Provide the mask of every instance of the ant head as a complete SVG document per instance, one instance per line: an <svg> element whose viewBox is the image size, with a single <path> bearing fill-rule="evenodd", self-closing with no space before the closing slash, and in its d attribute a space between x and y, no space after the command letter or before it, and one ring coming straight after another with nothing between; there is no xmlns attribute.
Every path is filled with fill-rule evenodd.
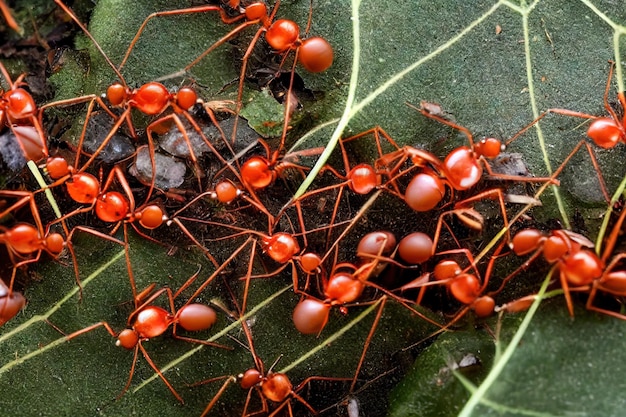
<svg viewBox="0 0 626 417"><path fill-rule="evenodd" d="M222 203L230 203L236 199L241 193L241 192L231 181L227 180L223 180L216 185L214 190L215 198Z"/></svg>
<svg viewBox="0 0 626 417"><path fill-rule="evenodd" d="M128 95L128 90L125 86L118 82L115 82L107 88L106 96L110 103L114 106L119 106L123 104L126 100Z"/></svg>
<svg viewBox="0 0 626 417"><path fill-rule="evenodd" d="M69 174L71 169L66 159L62 157L51 157L47 159L45 167L49 176L54 180L59 179Z"/></svg>
<svg viewBox="0 0 626 417"><path fill-rule="evenodd" d="M271 373L266 378L261 387L264 396L271 401L278 403L284 401L292 391L293 387L289 379L285 374L279 373Z"/></svg>
<svg viewBox="0 0 626 417"><path fill-rule="evenodd" d="M311 274L316 273L320 271L320 267L322 263L322 260L319 255L314 253L310 252L304 254L298 258L299 263L304 272Z"/></svg>
<svg viewBox="0 0 626 417"><path fill-rule="evenodd" d="M139 342L139 336L137 332L131 329L125 329L118 335L118 339L116 342L116 346L120 346L126 349L133 349Z"/></svg>
<svg viewBox="0 0 626 417"><path fill-rule="evenodd" d="M492 297L488 296L484 296L476 299L473 304L472 307L477 317L481 318L490 316L494 312L495 308L495 301Z"/></svg>
<svg viewBox="0 0 626 417"><path fill-rule="evenodd" d="M48 251L55 257L59 255L63 250L65 243L65 241L62 235L58 233L50 233L45 239L45 245Z"/></svg>
<svg viewBox="0 0 626 417"><path fill-rule="evenodd" d="M261 372L255 368L251 368L243 373L238 375L237 378L241 387L244 389L249 389L259 384L263 379Z"/></svg>
<svg viewBox="0 0 626 417"><path fill-rule="evenodd" d="M479 156L487 158L494 158L498 156L500 152L504 150L504 146L499 139L492 138L485 138L480 141L474 145L474 152Z"/></svg>
<svg viewBox="0 0 626 417"><path fill-rule="evenodd" d="M147 229L154 229L160 227L167 218L163 211L159 206L155 204L151 204L142 209L138 214L137 217L141 226Z"/></svg>
<svg viewBox="0 0 626 417"><path fill-rule="evenodd" d="M188 87L182 87L176 95L176 104L184 110L188 110L196 104L198 98L196 92L192 89Z"/></svg>
<svg viewBox="0 0 626 417"><path fill-rule="evenodd" d="M282 52L294 47L299 38L299 27L294 21L283 19L278 19L267 30L265 36L268 43L275 51Z"/></svg>

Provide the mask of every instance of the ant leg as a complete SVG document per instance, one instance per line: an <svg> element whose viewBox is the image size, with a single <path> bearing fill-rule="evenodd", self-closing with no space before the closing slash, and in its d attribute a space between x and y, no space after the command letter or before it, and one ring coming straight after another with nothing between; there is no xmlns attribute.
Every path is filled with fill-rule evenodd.
<svg viewBox="0 0 626 417"><path fill-rule="evenodd" d="M199 286L194 293L188 300L183 307L189 305L195 298L199 296L202 291L227 267L229 263L237 257L249 243L255 244L256 240L254 238L250 237L231 254L227 260L217 267L215 271L206 279L204 283Z"/></svg>
<svg viewBox="0 0 626 417"><path fill-rule="evenodd" d="M205 417L217 402L221 396L225 391L230 384L237 382L236 378L232 376L227 376L225 377L218 377L219 379L226 378L226 380L222 386L208 404L203 411L200 417ZM204 381L200 381L202 382L193 385L199 385L217 380L219 380L215 378Z"/></svg>
<svg viewBox="0 0 626 417"><path fill-rule="evenodd" d="M423 106L419 107L419 108L407 102L405 104L409 107L420 112L424 116L428 118L450 127L461 132L468 138L470 150L474 148L474 143L473 136L468 129L439 116L433 113L428 112Z"/></svg>
<svg viewBox="0 0 626 417"><path fill-rule="evenodd" d="M256 252L256 240L253 240L250 254L249 259L248 267L246 275L244 290L243 298L241 306L241 311L244 312L246 311L248 294L250 281Z"/></svg>
<svg viewBox="0 0 626 417"><path fill-rule="evenodd" d="M248 61L258 40L263 32L266 30L262 27L256 32L249 45L242 59L242 68L240 74L240 79L238 88L238 92L235 111L237 115L241 114L243 94L243 89L245 80ZM236 116L232 134L231 139L231 143L235 144L236 140L236 136L238 121L238 116Z"/></svg>
<svg viewBox="0 0 626 417"><path fill-rule="evenodd" d="M555 179L563 170L569 161L584 144L591 159L592 164L597 175L602 192L607 202L611 201L608 191L598 163L592 148L585 140L581 140L572 150L566 157L558 168L556 169L552 175Z"/></svg>
<svg viewBox="0 0 626 417"><path fill-rule="evenodd" d="M160 370L152 360L140 341L135 348L134 362L132 367L130 377L128 382L121 394L117 397L119 398L127 391L131 383L135 365L137 357L137 350L140 349L145 359L148 363L159 376L163 381L168 388L180 403L184 403L182 398L176 391L169 381L168 381Z"/></svg>
<svg viewBox="0 0 626 417"><path fill-rule="evenodd" d="M4 0L0 0L0 12L2 13L5 20L8 26L13 30L19 33L23 33L23 29L17 23L12 15L11 11L9 8L6 4Z"/></svg>
<svg viewBox="0 0 626 417"><path fill-rule="evenodd" d="M371 328L365 341L363 350L356 369L349 391L351 392L354 390L360 371L365 359L366 354L379 322L385 305L387 301L387 297L383 296L379 305L377 313Z"/></svg>
<svg viewBox="0 0 626 417"><path fill-rule="evenodd" d="M38 230L43 234L43 227L36 202L34 198L34 193L25 191L0 190L0 196L14 198L18 198L18 200L0 213L0 219L2 219L12 211L20 208L28 203L30 207L30 210Z"/></svg>
<svg viewBox="0 0 626 417"><path fill-rule="evenodd" d="M70 17L80 28L91 41L103 57L107 63L115 73L124 86L127 87L125 83L124 78L118 69L113 63L93 36L82 22L78 18L70 8L64 4L62 0L54 0L57 5L67 14L70 16Z"/></svg>
<svg viewBox="0 0 626 417"><path fill-rule="evenodd" d="M220 15L222 21L227 24L232 24L246 17L242 14L233 18L229 18L222 8L221 6L205 5L201 6L193 7L182 9L165 11L152 13L144 20L131 42L117 70L121 70L124 66L129 57L132 50L138 41L142 33L151 19L158 17L171 16L178 16L187 14L202 13L217 11ZM205 56L208 52L201 55Z"/></svg>
<svg viewBox="0 0 626 417"><path fill-rule="evenodd" d="M132 127L132 123L129 118L131 109L129 106L119 117L109 132L88 160L77 172L81 173L85 171L95 160L100 153L101 153L124 122L127 121L131 127L131 132L135 130Z"/></svg>
<svg viewBox="0 0 626 417"><path fill-rule="evenodd" d="M622 231L622 227L623 223L626 218L626 210L622 209L619 217L614 226L608 239L605 247L602 253L602 257L601 258L603 262L607 262L608 258L613 251L615 246ZM605 270L610 271L614 267L617 260L621 259L623 254L620 254L616 256Z"/></svg>
<svg viewBox="0 0 626 417"><path fill-rule="evenodd" d="M180 218L176 217L168 220L168 225L175 223L186 236L191 240L193 244L197 246L204 254L214 265L215 267L219 267L220 265L206 247L199 242L183 224L179 219L186 219L182 217ZM189 220L196 221L196 219L187 219Z"/></svg>
<svg viewBox="0 0 626 417"><path fill-rule="evenodd" d="M608 99L611 83L612 78L615 65L614 61L609 60L610 67L606 85L603 99L604 103L604 106L607 111L615 121L618 121L619 119L616 113L610 104ZM624 108L624 103L620 100L623 110Z"/></svg>
<svg viewBox="0 0 626 417"><path fill-rule="evenodd" d="M339 142L342 149L342 156L344 156L344 163L346 167L346 172L349 171L349 165L346 161L346 156L345 149L344 145L349 142L356 140L369 135L373 135L375 140L379 158L383 158L387 153L383 152L381 141L381 135L395 150L391 152L401 151L401 149L397 143L393 139L383 128L377 125L375 127L347 138L341 139Z"/></svg>
<svg viewBox="0 0 626 417"><path fill-rule="evenodd" d="M124 247L127 270L129 275L129 280L133 294L133 298L136 299L137 295L134 277L130 261L128 242L125 235L125 240L122 241L112 236L84 226L76 226L68 233L66 240L66 246L70 252L72 258L72 262L74 266L74 270L78 287L82 298L82 285L80 280L77 260L72 241L74 234L78 231L84 232L92 235L115 243L123 246Z"/></svg>
<svg viewBox="0 0 626 417"><path fill-rule="evenodd" d="M561 285L564 293L569 314L572 318L574 316L573 303L571 297L571 292L570 294L569 286L566 275L561 271L559 271Z"/></svg>
<svg viewBox="0 0 626 417"><path fill-rule="evenodd" d="M186 75L190 70L200 62L208 55L215 50L220 46L224 44L228 41L233 38L239 33L248 27L253 26L259 23L259 20L255 20L249 21L243 23L232 30L225 35L214 43L202 53L183 69L179 71L160 77L154 81L162 81L170 79L177 77L181 77Z"/></svg>

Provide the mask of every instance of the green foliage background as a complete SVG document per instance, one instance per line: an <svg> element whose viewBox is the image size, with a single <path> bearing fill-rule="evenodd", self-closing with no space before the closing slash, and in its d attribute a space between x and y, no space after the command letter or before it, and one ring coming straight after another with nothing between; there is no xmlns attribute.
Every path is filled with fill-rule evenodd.
<svg viewBox="0 0 626 417"><path fill-rule="evenodd" d="M623 91L622 56L626 11L621 2L552 0L530 2L372 1L335 2L314 0L311 34L325 36L336 50L334 66L325 74L301 74L308 88L317 92L315 102L305 103L302 117L294 130L301 134L330 122L306 136L301 148L327 143L343 114L344 136L380 125L399 143L423 147L441 156L465 140L455 132L422 117L403 103L438 102L477 137L509 138L548 108L560 107L596 115L605 114L602 101L610 60L617 61L616 81L612 81L610 101L615 102L615 89ZM206 347L165 373L187 403L179 405L141 358L128 394L115 401L127 378L132 355L116 348L108 334L101 329L66 343L45 319L69 333L104 319L121 330L130 310L126 273L121 247L80 236L76 244L85 293L80 303L70 268L49 262L36 268L42 279L27 289L28 307L0 331L0 411L17 415L199 415L220 383L190 388L185 385L213 376L233 374L253 365L249 354L241 348L229 353ZM623 414L624 323L577 309L574 321L568 317L561 297L542 303L520 343L503 365L498 355L516 331L522 317L506 317L496 340L482 331L447 334L438 338L414 363L408 375L391 394L390 416L448 416L460 413L471 393L445 368L469 352L479 357L483 367L466 375L478 385L497 362L504 368L476 408L463 410L464 415L528 415L537 416L590 415L617 416ZM151 22L122 73L129 84L137 85L177 71L229 30L213 13L164 18ZM285 367L347 325L363 310L354 308L346 318L336 314L319 339L297 335L289 318L298 298L288 292L269 299L289 281L254 282L249 307L268 304L254 315L255 344L267 365L283 353L278 369ZM590 238L595 238L606 205L598 191L597 180L586 154L577 155L561 175L561 210L552 189L541 196L545 206L532 212L539 219L559 218L566 227L576 212L585 222ZM189 6L186 1L150 1L100 0L89 18L89 29L115 64L120 61L140 22L151 12ZM509 151L522 153L531 173L547 176L585 135L583 119L551 115L510 146ZM202 266L201 278L209 275L211 266L194 252L178 251L173 255L141 239L132 239L131 257L140 287L155 281L175 288ZM51 78L59 99L90 93L100 94L115 77L87 39L78 40L62 71ZM310 375L351 376L372 319L372 313L335 342L288 372L297 382ZM386 308L364 371L371 379L385 370L386 352L395 351L433 331L401 309ZM223 85L238 77L231 46L225 45L190 72L204 98L234 99L233 89L220 92ZM156 364L167 364L196 347L164 337L145 344ZM623 145L612 150L596 152L611 193L623 178ZM356 394L363 415L379 415L380 392L375 385ZM283 1L277 14L305 25L309 1ZM231 387L216 414L236 413L246 394ZM16 7L17 18L26 23L30 5ZM76 4L82 18L88 18L86 4ZM222 315L214 334L230 324ZM245 91L252 100L259 98L253 91ZM336 406L337 413L347 414L343 406ZM205 294L206 301L222 294ZM175 78L167 86L181 85Z"/></svg>

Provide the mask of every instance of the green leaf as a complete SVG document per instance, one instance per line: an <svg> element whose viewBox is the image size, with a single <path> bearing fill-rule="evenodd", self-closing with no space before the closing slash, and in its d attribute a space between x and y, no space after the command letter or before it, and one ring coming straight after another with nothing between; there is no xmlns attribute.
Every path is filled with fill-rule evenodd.
<svg viewBox="0 0 626 417"><path fill-rule="evenodd" d="M404 103L436 102L477 139L487 136L509 139L545 110L556 107L596 115L606 115L602 100L611 60L618 62L608 101L615 103L615 85L623 92L622 57L626 17L621 3L606 1L494 1L452 2L441 0L392 2L356 1L348 2L314 2L311 34L326 37L335 49L335 63L324 75L297 70L310 94L298 98L303 106L294 119L287 146L300 139L298 150L326 145L331 137L347 136L380 125L401 145L421 146L441 156L467 140L460 133L425 118ZM216 341L236 348L232 352L206 346L164 373L186 402L180 405L141 357L129 390L120 400L114 400L126 384L133 354L116 348L110 335L102 327L67 342L46 320L68 334L105 319L117 332L123 328L133 308L122 246L80 234L74 242L84 290L80 301L69 260L38 263L36 272L42 280L28 284L26 310L0 330L0 409L23 415L199 415L223 382L215 382L197 387L186 386L214 376L234 375L254 365L250 353L226 336ZM540 307L523 339L472 415L561 415L579 412L590 415L621 415L620 355L622 322L577 309L574 321L568 317L561 299ZM494 344L484 329L444 334L415 361L414 370L391 397L394 415L454 415L462 409L470 393L447 369L469 351L480 358L483 368L466 376L477 386L492 367ZM156 18L150 22L121 73L132 87L179 71L234 26L223 25L215 11L203 14ZM266 366L284 354L276 369L284 369L346 326L367 307L352 307L347 318L335 312L320 338L298 335L289 319L299 298L288 291L272 298L292 281L288 273L267 280L252 280L247 311L260 310L251 319L255 345ZM354 393L364 414L383 415L387 404L381 398L396 378L384 378L390 369L412 362L415 350L401 351L434 331L390 300L387 305L360 375L362 390ZM577 154L560 177L560 210L553 188L542 195L543 208L531 211L540 220L559 218L565 226L578 214L594 238L606 206L587 155ZM100 1L89 16L90 1L74 5L114 64L119 63L142 20L152 12L190 6L188 1ZM510 152L519 152L533 175L549 175L585 134L587 123L579 118L551 114L510 145ZM213 265L200 254L181 247L173 254L147 240L131 236L131 259L139 290L154 282L176 289L200 268L200 283L212 273ZM249 30L232 44L221 46L183 76L162 81L171 89L193 82L203 99L235 100L239 60L254 30ZM118 78L85 36L66 57L64 69L51 77L58 101L84 94L101 94ZM373 319L373 311L338 339L288 372L295 384L313 375L351 378ZM403 232L409 227L432 233L435 221L404 212L397 219L390 215L389 196L382 196L376 209L367 212L367 231L387 225ZM165 367L195 348L190 344L164 336L144 344L155 364ZM615 150L595 150L610 193L623 178L620 146ZM246 393L235 386L227 389L214 413L240 415ZM282 1L276 16L293 19L304 26L309 12L309 1ZM350 387L325 381L338 395L322 395L316 409L344 402ZM538 290L538 280L503 293L499 303ZM507 342L521 321L514 317L504 319L500 340ZM231 297L217 284L201 297L206 302L216 297L227 305ZM246 84L245 101L253 110L260 94ZM221 312L219 324L205 338L233 326ZM213 249L220 260L236 247L234 243ZM244 340L236 325L229 335ZM367 382L381 376L382 386ZM234 283L240 301L243 287ZM351 236L344 244L348 248L357 237ZM248 262L238 258L238 268Z"/></svg>
<svg viewBox="0 0 626 417"><path fill-rule="evenodd" d="M620 415L623 405L619 394L625 387L619 372L604 372L608 369L621 369L621 344L623 340L624 322L592 314L581 308L576 309L574 321L569 317L561 298L542 303L537 316L515 348L513 355L506 363L502 372L485 394L479 398L480 404L466 415L479 416L537 416ZM470 394L462 382L453 376L448 364L451 359L458 361L469 352L480 359L483 367L459 369L462 378L469 378L477 386L493 365L495 342L506 346L519 325L521 317L514 315L502 319L500 338L496 340L484 331L447 334L425 351L404 380L393 392L391 416L453 416L458 414ZM589 391L590 386L603 388Z"/></svg>

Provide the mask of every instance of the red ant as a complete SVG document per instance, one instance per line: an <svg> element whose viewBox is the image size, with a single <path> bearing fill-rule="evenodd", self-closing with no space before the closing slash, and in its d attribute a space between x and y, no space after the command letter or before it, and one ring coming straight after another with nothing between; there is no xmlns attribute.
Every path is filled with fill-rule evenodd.
<svg viewBox="0 0 626 417"><path fill-rule="evenodd" d="M482 177L483 169L492 177L501 179L528 182L550 182L558 185L556 172L549 178L515 176L493 173L485 158L495 158L501 151L501 142L494 138L487 138L475 143L469 130L428 111L428 103L422 103L420 109L408 103L408 106L415 109L425 116L460 131L469 139L470 147L462 146L455 149L442 161L427 151L407 146L385 155L377 160L375 165L377 172L385 173L389 179L384 184L392 193L400 197L414 210L419 212L432 210L444 199L446 186L453 191L465 191L475 186ZM465 207L467 204L487 198L498 199L506 229L509 230L505 204L505 197L501 189L489 189L455 204L453 209L448 213L457 215L466 225L479 231L482 227L481 217L475 210ZM401 191L396 180L415 168L419 168L420 172L412 177L404 192ZM403 165L409 159L414 166L402 170Z"/></svg>
<svg viewBox="0 0 626 417"><path fill-rule="evenodd" d="M177 217L179 213L184 211L197 202L206 198L214 199L224 204L230 204L240 198L250 204L268 217L268 224L271 230L274 221L274 217L261 202L247 195L244 190L236 186L234 182L227 179L223 179L216 184L213 190L204 191L189 201L172 216Z"/></svg>
<svg viewBox="0 0 626 417"><path fill-rule="evenodd" d="M593 305L598 291L618 296L626 296L626 271L616 269L626 254L622 253L618 254L606 265L619 236L626 214L623 209L608 239L601 257L591 250L593 243L583 236L567 230L553 230L548 236L536 229L524 229L516 234L512 242L512 248L516 255L520 256L534 252L532 256L519 268L510 275L515 275L541 254L547 262L555 264L559 272L561 286L565 296L569 313L572 317L574 313L570 291L570 287L578 291L590 291L585 308L625 320L625 315ZM508 311L518 311L526 308L534 300L531 295L501 308Z"/></svg>
<svg viewBox="0 0 626 417"><path fill-rule="evenodd" d="M587 130L587 136L599 147L605 149L611 149L621 142L626 142L626 113L621 120L616 112L610 104L608 99L611 81L615 64L613 61L609 61L610 67L604 94L604 106L611 117L600 117L566 109L552 108L545 111L532 122L513 137L507 141L506 146L516 139L541 120L546 116L551 113L586 119L593 119ZM568 159L583 146L585 146L597 175L601 189L606 201L611 201L594 152L590 145L583 139L575 146ZM626 99L624 92L620 91L617 95L620 104L623 110L626 109Z"/></svg>
<svg viewBox="0 0 626 417"><path fill-rule="evenodd" d="M279 216L285 213L287 209L294 207L297 213L301 228L305 229L305 219L302 212L303 203L309 198L316 202L325 200L324 193L337 189L337 193L330 198L334 201L332 212L325 228L328 230L327 241L331 241L331 232L335 227L340 205L344 196L344 192L346 188L356 194L363 196L370 194L373 190L383 190L381 176L378 169L368 163L351 163L351 156L356 153L347 145L365 137L373 136L380 159L385 155L381 139L386 140L391 148L395 150L401 149L387 132L379 126L366 131L338 140L344 168L345 175L327 163L322 167L321 172L328 172L342 181L341 182L309 190L297 198L291 201L281 209ZM372 196L366 205L371 204L378 196ZM319 207L318 212L323 211Z"/></svg>
<svg viewBox="0 0 626 417"><path fill-rule="evenodd" d="M276 2L272 11L269 15L267 7L263 2L255 2L243 7L239 1L229 1L228 5L231 9L238 10L240 15L230 18L222 6L208 5L153 13L145 19L131 42L121 63L119 69L124 66L131 52L149 21L156 17L181 15L195 13L218 12L222 21L226 24L232 24L244 19L247 20L231 31L212 45L191 63L185 67L181 73L187 72L207 55L246 28L257 24L261 25L250 44L244 56L241 77L242 83L245 77L247 61L260 35L265 32L266 42L277 52L281 53L292 49L296 51L297 59L309 72L323 72L332 65L333 57L333 50L326 40L320 37L315 37L302 40L299 36L300 29L295 22L283 19L274 21L275 15L281 1ZM242 84L239 85L238 103L242 100Z"/></svg>
<svg viewBox="0 0 626 417"><path fill-rule="evenodd" d="M470 261L470 265L463 270L456 260L450 258L439 261L435 266L432 272L420 277L412 282L403 286L401 290L421 288L416 303L420 304L424 295L424 291L428 286L437 285L445 285L451 296L464 306L460 311L455 314L454 318L443 327L436 332L440 333L458 321L469 311L473 311L477 317L482 318L490 316L496 310L494 295L500 292L511 277L505 278L497 290L485 294L494 265L506 243L502 241L494 251L487 265L482 282L473 255L466 249L455 249L437 253L436 256L445 255L463 254ZM434 277L434 281L428 281L429 277ZM474 269L473 273L468 271Z"/></svg>
<svg viewBox="0 0 626 417"><path fill-rule="evenodd" d="M547 262L555 264L559 272L561 285L564 292L569 313L573 316L573 306L569 289L570 285L574 287L580 287L587 286L602 275L605 268L603 261L589 248L593 248L593 243L580 234L565 230L553 230L548 237L536 229L523 229L516 234L511 243L512 248L516 255L521 256L534 252L529 260L525 264L529 263L542 254Z"/></svg>
<svg viewBox="0 0 626 417"><path fill-rule="evenodd" d="M355 303L361 296L366 286L372 287L385 294L379 299L378 311L364 344L363 350L352 381L351 390L354 388L368 349L382 315L384 307L388 298L394 299L414 314L439 328L443 326L410 307L407 302L390 291L372 282L370 278L380 275L388 263L397 263L390 258L397 250L396 239L392 233L385 231L376 231L367 234L361 238L357 247L357 256L360 260L356 265L351 263L339 263L335 260L328 279L323 279L323 288L324 300L320 300L307 295L297 305L294 310L293 319L296 329L303 334L320 334L328 322L330 310L333 306L339 307L341 313L347 314L347 308L351 303Z"/></svg>
<svg viewBox="0 0 626 417"><path fill-rule="evenodd" d="M203 411L202 417L208 414L231 383L238 382L242 389L249 390L241 416L244 416L269 413L268 401L279 405L269 415L274 416L286 407L290 416L294 416L290 400L294 398L314 414L318 414L316 410L301 397L298 393L312 381L317 380L345 381L350 379L344 378L314 377L308 377L295 388L286 373L272 372L280 357L266 371L262 361L256 352L250 327L246 321L241 321L242 329L248 341L247 349L251 352L255 366L236 376L224 376L210 379L193 384L194 386L201 385L219 380L227 379ZM251 399L251 394L253 389L258 393L262 406L261 410L249 414L248 409ZM244 314L235 299L235 303L239 317Z"/></svg>
<svg viewBox="0 0 626 417"><path fill-rule="evenodd" d="M0 61L0 72L9 85L9 90L3 91L0 87L0 125L9 127L14 135L26 159L31 160L38 161L48 156L48 151L47 142L40 122L36 116L38 111L37 107L31 94L20 86L26 85L23 81L25 74L20 75L13 83L9 74L4 65ZM0 9L5 4L0 0Z"/></svg>
<svg viewBox="0 0 626 417"><path fill-rule="evenodd" d="M52 106L77 104L81 102L90 101L87 115L89 119L94 100L116 120L115 124L88 161L78 170L78 157L76 161L76 168L78 172L84 171L102 151L124 122L128 124L131 134L135 137L135 132L130 115L132 109L134 108L149 116L160 116L170 107L174 112L163 116L152 122L147 126L146 131L150 153L153 179L148 197L150 196L156 173L156 168L154 158L154 142L152 136L153 131L172 121L181 133L188 146L191 159L197 170L198 182L201 183L200 168L190 140L179 115L182 115L213 153L225 166L229 165L206 137L197 123L187 111L199 101L196 92L189 87L184 87L171 94L163 84L156 82L149 82L137 89L131 89L127 86L121 73L104 52L92 35L71 10L60 0L54 2L67 13L89 38L121 81L112 84L107 88L106 96L113 107L122 107L124 112L118 117L112 113L98 96L90 95L48 104L41 109ZM80 153L87 123L86 122L78 148ZM208 105L203 103L212 118L213 122L217 124Z"/></svg>
<svg viewBox="0 0 626 417"><path fill-rule="evenodd" d="M149 356L142 343L163 334L171 325L173 328L172 333L173 337L187 341L227 349L231 348L211 342L177 335L177 325L188 331L201 331L206 330L213 326L217 320L216 312L208 305L187 302L184 306L176 310L174 304L174 298L179 294L173 294L170 288L162 288L152 293L154 284L137 295L135 303L143 302L128 317L128 328L117 334L107 322L99 322L66 336L65 340L69 340L103 326L113 337L117 338L116 345L130 350L134 348L134 355L129 377L126 385L118 397L122 396L128 389L131 384L139 350L148 363L159 376L178 401L183 402L182 398L176 391ZM167 294L169 302L169 310L151 304L162 294ZM191 279L196 277L197 273Z"/></svg>
<svg viewBox="0 0 626 417"><path fill-rule="evenodd" d="M357 255L361 260L358 266L351 263L335 263L327 279L323 281L323 293L325 297L323 301L308 296L299 303L294 310L293 320L296 327L302 334L319 334L327 324L330 310L333 306L339 306L342 313L347 314L347 309L346 305L357 301L362 294L366 286L371 286L383 292L408 307L398 296L369 281L372 276L378 275L385 266L385 262L394 262L389 257L396 249L396 238L392 233L384 231L378 231L364 235L357 247ZM421 314L409 308L421 317L435 325L439 325Z"/></svg>
<svg viewBox="0 0 626 417"><path fill-rule="evenodd" d="M250 279L264 278L268 278L276 275L283 271L288 265L292 265L294 289L298 293L298 276L296 268L296 263L306 274L313 274L317 272L321 263L319 256L311 252L307 252L301 253L300 245L294 235L284 232L279 232L268 234L253 230L206 220L190 218L177 215L174 218L178 221L187 221L214 226L222 227L237 231L237 233L228 236L215 239L220 240L229 239L248 234L257 236L260 240L259 244L263 253L265 254L275 262L281 265L275 270L262 275L252 275L253 264L256 253L256 240L250 238L239 247L238 251L251 242L253 243L250 254L248 256L248 270L245 276L246 282L246 287L242 304L242 308L246 308L247 290Z"/></svg>
<svg viewBox="0 0 626 417"><path fill-rule="evenodd" d="M289 88L290 92L293 86L295 66L298 61L310 72L323 72L332 65L333 57L333 49L327 41L319 36L301 40L299 27L294 21L282 19L273 21L280 2L276 2L272 11L269 15L267 6L259 1L242 7L239 1L231 1L227 4L230 8L239 10L240 15L230 19L221 6L210 5L153 13L145 19L131 43L120 66L122 68L129 56L132 49L138 40L148 21L155 17L208 12L218 12L223 22L227 24L235 23L245 17L246 21L217 41L180 72L162 78L170 78L187 72L207 55L246 28L257 24L261 26L251 41L243 57L235 114L239 114L242 106L243 90L243 84L246 77L246 70L248 61L261 34L265 33L266 40L272 49L278 53L287 52L291 50L295 51L294 67L292 68ZM291 94L287 94L285 106L285 120L278 151L271 155L268 148L267 157L259 157L252 159L242 167L242 176L245 184L255 188L262 188L268 185L271 181L268 173L277 165L278 155L283 148L288 126L289 116L292 110ZM236 123L232 133L232 142L236 139ZM255 181L260 181L266 185L257 185ZM308 18L310 26L311 13Z"/></svg>
<svg viewBox="0 0 626 417"><path fill-rule="evenodd" d="M23 222L18 223L11 227L0 226L0 243L4 243L7 247L9 256L13 263L13 270L9 285L9 291L12 291L17 269L25 265L39 261L42 251L49 253L54 259L58 258L65 246L65 239L60 233L51 233L49 229L44 229L35 198L35 193L23 191L0 190L0 195L18 200L0 213L0 219L28 203L35 225ZM77 282L81 285L78 276L78 270L75 268ZM73 257L73 251L70 247L71 252ZM16 258L20 258L19 262Z"/></svg>
<svg viewBox="0 0 626 417"><path fill-rule="evenodd" d="M119 167L114 167L109 174L103 187L93 175L83 172L75 173L63 163L62 157L50 158L48 165L52 165L52 170L48 167L49 175L56 180L60 174L71 198L78 203L87 204L88 207L79 208L52 223L62 222L67 218L82 212L94 211L97 218L108 223L118 223L107 235L92 229L80 226L76 226L68 236L68 242L75 230L80 230L123 245L125 249L128 272L133 294L136 298L136 292L129 254L127 225L130 224L138 234L150 240L155 240L148 236L137 227L137 223L147 230L155 229L165 224L176 223L183 233L204 252L208 259L218 266L216 261L206 248L198 242L181 222L174 218L169 218L158 204L150 203L136 208L133 194L123 172ZM116 177L125 194L116 191L110 191L109 188ZM121 225L123 227L124 243L112 237Z"/></svg>

